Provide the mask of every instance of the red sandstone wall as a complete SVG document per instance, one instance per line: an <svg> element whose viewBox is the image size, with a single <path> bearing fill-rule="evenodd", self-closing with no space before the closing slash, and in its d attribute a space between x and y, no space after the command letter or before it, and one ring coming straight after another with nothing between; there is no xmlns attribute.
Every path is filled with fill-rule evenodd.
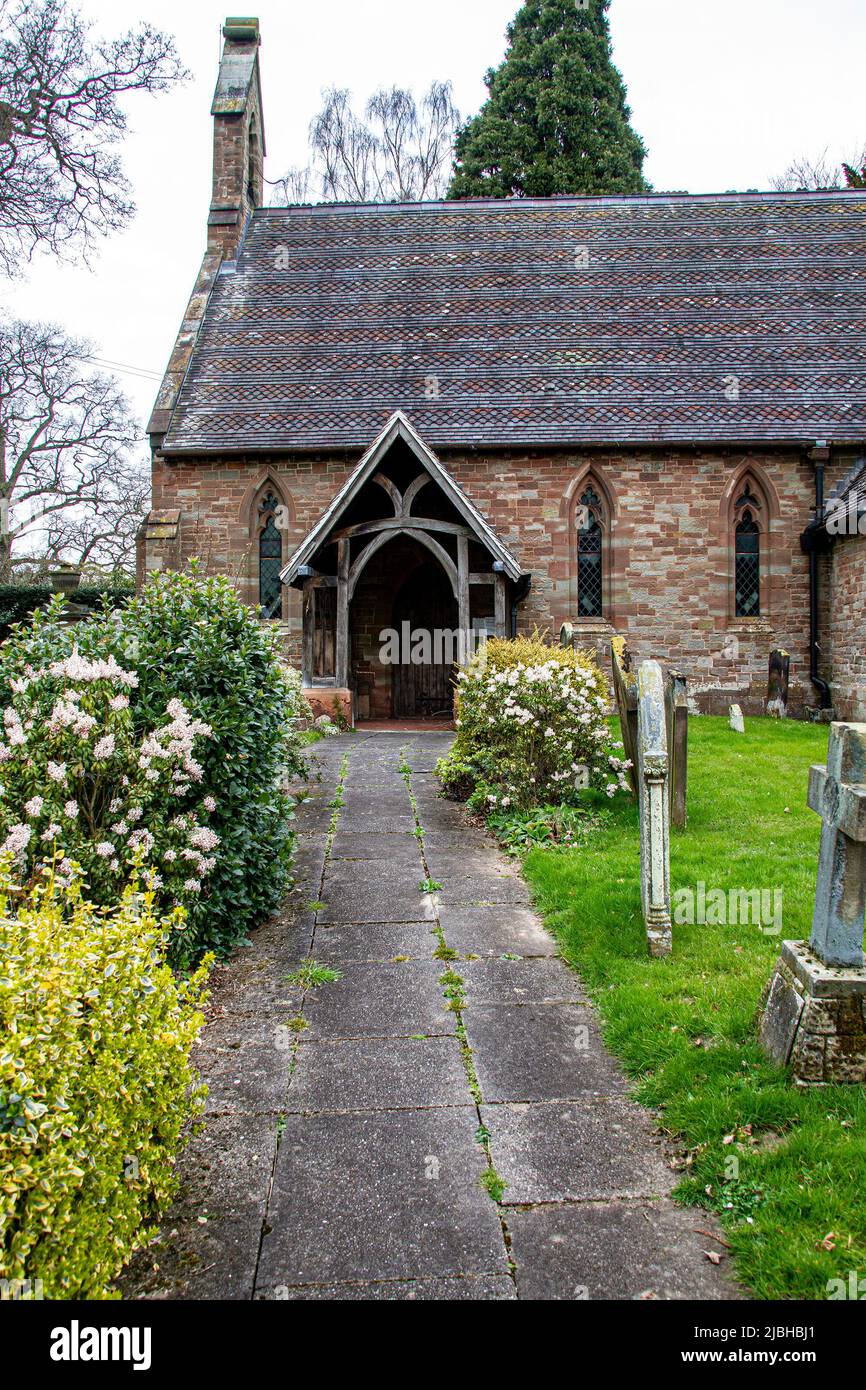
<svg viewBox="0 0 866 1390"><path fill-rule="evenodd" d="M829 643L833 674L832 688L837 717L847 720L866 720L866 536L855 536L836 540L831 553L829 593Z"/></svg>
<svg viewBox="0 0 866 1390"><path fill-rule="evenodd" d="M574 453L446 456L444 461L533 578L532 593L518 616L522 631L537 623L557 633L562 622L576 619L574 506L589 465L608 489L613 510L608 622L585 624L588 645L603 642L614 629L625 633L636 656L666 659L687 673L705 708L721 709L736 699L748 712L759 713L766 694L768 654L775 646L789 650L792 660L792 713L815 702L808 676L808 567L798 539L810 516L814 486L812 466L799 453L677 450L665 453L635 450L606 455ZM256 601L256 558L251 541L251 519L258 488L269 476L280 485L292 518L283 549L286 559L347 477L355 462L323 458L295 461L275 459L154 465L154 510L180 507L184 513L183 556L200 555L209 569L233 575L247 600ZM726 492L745 463L754 466L770 494L772 517L764 558L767 580L762 617L750 620L734 619ZM285 606L294 660L299 656L300 611L294 593ZM739 643L737 659L723 655L731 637Z"/></svg>

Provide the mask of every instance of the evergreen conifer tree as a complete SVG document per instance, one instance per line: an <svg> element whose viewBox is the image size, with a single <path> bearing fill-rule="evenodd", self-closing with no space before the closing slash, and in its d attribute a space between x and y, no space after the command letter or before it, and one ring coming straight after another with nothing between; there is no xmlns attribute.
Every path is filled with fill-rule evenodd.
<svg viewBox="0 0 866 1390"><path fill-rule="evenodd" d="M526 0L508 29L509 48L502 64L485 75L489 96L480 112L465 125L457 138L454 175L448 191L449 198L526 196L630 194L648 189L641 170L647 149L631 125L624 83L612 60L607 0Z"/></svg>

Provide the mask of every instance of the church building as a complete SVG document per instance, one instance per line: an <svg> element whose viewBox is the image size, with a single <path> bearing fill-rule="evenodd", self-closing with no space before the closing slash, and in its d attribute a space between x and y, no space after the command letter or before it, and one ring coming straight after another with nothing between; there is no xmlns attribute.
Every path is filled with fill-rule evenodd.
<svg viewBox="0 0 866 1390"><path fill-rule="evenodd" d="M383 632L485 631L505 635L571 626L575 643L607 659L613 635L624 635L637 658L655 657L682 671L701 710L764 712L771 653L789 655L791 714L866 720L866 195L863 191L447 201L410 204L264 206L265 129L257 20L228 20L213 106L213 185L205 253L148 428L153 452L153 503L139 542L139 577L198 558L205 572L226 574L279 630L316 707L331 712L335 698L354 720L440 718L450 709L453 653L438 649L421 665L383 660Z"/></svg>

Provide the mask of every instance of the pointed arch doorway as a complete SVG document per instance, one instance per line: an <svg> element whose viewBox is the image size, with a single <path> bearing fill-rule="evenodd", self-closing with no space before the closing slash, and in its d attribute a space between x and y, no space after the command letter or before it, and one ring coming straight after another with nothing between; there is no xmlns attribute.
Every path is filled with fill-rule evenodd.
<svg viewBox="0 0 866 1390"><path fill-rule="evenodd" d="M406 575L393 600L392 629L399 634L402 659L391 667L391 712L394 719L446 719L450 717L456 671L454 643L447 640L445 635L457 631L459 618L457 602L446 574L433 559L420 558L418 566Z"/></svg>
<svg viewBox="0 0 866 1390"><path fill-rule="evenodd" d="M513 607L529 583L516 560L401 412L394 416L281 573L282 581L304 590L303 679L306 689L331 688L349 698L357 719L433 718L451 708L454 665L458 655L477 644L479 632L510 636ZM332 663L322 661L320 654L333 652Z"/></svg>

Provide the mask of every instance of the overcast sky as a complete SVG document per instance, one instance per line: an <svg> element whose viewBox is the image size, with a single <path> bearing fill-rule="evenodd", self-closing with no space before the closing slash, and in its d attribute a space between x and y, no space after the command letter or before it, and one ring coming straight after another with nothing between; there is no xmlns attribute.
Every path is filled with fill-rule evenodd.
<svg viewBox="0 0 866 1390"><path fill-rule="evenodd" d="M866 144L863 59L866 52L866 0L612 0L611 17L615 60L625 79L636 128L650 149L645 172L655 189L706 192L764 188L797 155L827 153L832 162L853 158ZM59 266L47 258L36 259L21 285L0 284L0 302L22 317L51 319L92 340L103 358L162 374L204 251L211 176L211 104L226 10L204 0L141 0L79 0L80 9L108 36L144 19L173 33L192 79L182 90L159 98L135 97L129 104L130 131L121 153L139 211L130 229L104 243L90 270ZM306 131L324 86L348 86L362 102L377 86L397 84L423 91L433 78L451 79L463 115L476 111L484 98L483 73L504 56L506 25L517 9L519 0L327 0L318 4L255 0L262 33L261 63L267 152L266 177L275 180L289 165L306 164ZM121 380L145 424L155 395L156 381L122 373Z"/></svg>

